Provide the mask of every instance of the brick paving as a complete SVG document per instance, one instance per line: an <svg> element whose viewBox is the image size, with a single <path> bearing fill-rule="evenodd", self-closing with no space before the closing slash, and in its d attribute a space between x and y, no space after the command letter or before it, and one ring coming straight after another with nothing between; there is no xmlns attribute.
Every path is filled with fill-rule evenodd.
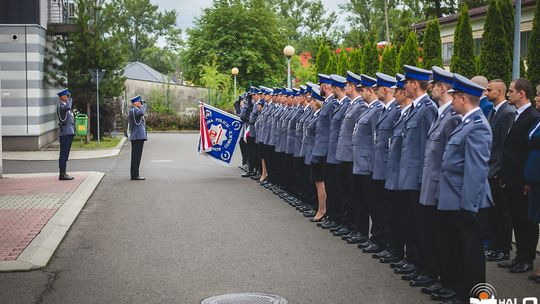
<svg viewBox="0 0 540 304"><path fill-rule="evenodd" d="M56 212L87 177L87 173L72 173L75 179L71 181L59 181L57 175L33 177L9 178L4 178L0 179L0 261L11 261L15 260L38 234Z"/></svg>

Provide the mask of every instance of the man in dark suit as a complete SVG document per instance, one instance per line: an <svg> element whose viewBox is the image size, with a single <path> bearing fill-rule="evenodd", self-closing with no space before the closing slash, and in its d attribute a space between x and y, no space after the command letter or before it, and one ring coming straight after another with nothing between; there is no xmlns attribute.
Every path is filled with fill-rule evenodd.
<svg viewBox="0 0 540 304"><path fill-rule="evenodd" d="M489 113L487 118L492 130L493 138L489 163L489 177L490 188L495 206L489 210L489 227L491 238L490 250L486 251L486 261L501 261L509 259L509 252L511 249L511 241L512 229L509 208L509 202L504 194L502 186L501 173L503 157L503 145L505 141L509 130L515 118L515 107L507 102L506 97L506 93L507 89L505 84L501 79L496 79L489 82L486 92L487 98L493 103L494 107Z"/></svg>
<svg viewBox="0 0 540 304"><path fill-rule="evenodd" d="M539 233L538 226L531 221L528 217L528 188L525 181L524 174L525 162L528 154L531 149L528 142L528 133L540 116L540 113L532 107L529 98L532 94L532 85L525 79L520 78L513 81L510 86L508 94L508 99L510 103L516 107L516 118L508 133L503 149L502 176L502 180L505 185L505 193L510 205L510 210L516 243L516 258L509 261L498 262L498 266L505 268L509 268L511 273L520 273L532 270L533 266L533 261L536 255L536 248Z"/></svg>

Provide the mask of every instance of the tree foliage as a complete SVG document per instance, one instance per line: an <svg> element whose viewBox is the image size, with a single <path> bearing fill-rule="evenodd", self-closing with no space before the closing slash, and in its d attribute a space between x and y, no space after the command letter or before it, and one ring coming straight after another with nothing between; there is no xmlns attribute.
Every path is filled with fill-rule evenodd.
<svg viewBox="0 0 540 304"><path fill-rule="evenodd" d="M362 72L361 68L362 62L362 49L358 48L357 49L353 49L350 53L348 65L348 70L356 74L360 75Z"/></svg>
<svg viewBox="0 0 540 304"><path fill-rule="evenodd" d="M341 75L345 75L348 68L349 56L347 51L345 48L341 48L341 50L339 54L338 55L338 63L337 65L336 74Z"/></svg>
<svg viewBox="0 0 540 304"><path fill-rule="evenodd" d="M369 42L361 49L363 50L361 68L362 73L367 75L374 76L378 70L379 66L379 55L376 43Z"/></svg>
<svg viewBox="0 0 540 304"><path fill-rule="evenodd" d="M324 73L326 72L326 68L327 66L331 56L331 52L329 47L330 46L321 44L319 47L317 54L316 61L316 69L317 73Z"/></svg>
<svg viewBox="0 0 540 304"><path fill-rule="evenodd" d="M527 76L531 83L535 86L540 84L540 57L538 55L540 48L540 1L537 1L534 15L533 24L532 30L529 43L527 61Z"/></svg>
<svg viewBox="0 0 540 304"><path fill-rule="evenodd" d="M514 20L514 10L512 0L499 0L499 7L503 22L502 24L504 28L505 36L505 40L507 43L506 50L510 59L514 58L513 57Z"/></svg>
<svg viewBox="0 0 540 304"><path fill-rule="evenodd" d="M334 51L336 50L332 50L331 54L329 59L325 70L325 74L329 75L331 74L335 74L337 70L338 62L338 54Z"/></svg>
<svg viewBox="0 0 540 304"><path fill-rule="evenodd" d="M454 34L453 55L452 55L450 67L451 71L462 75L471 79L476 74L474 50L474 42L472 34L472 30L467 5L464 5L461 10L456 28Z"/></svg>
<svg viewBox="0 0 540 304"><path fill-rule="evenodd" d="M426 29L424 33L422 49L423 67L426 69L430 69L434 66L442 67L442 44L440 36L440 29L438 19L434 19L433 21L429 21L427 25Z"/></svg>
<svg viewBox="0 0 540 304"><path fill-rule="evenodd" d="M228 74L232 67L237 67L239 72L238 82L245 87L250 83L273 85L275 82L282 83L285 79L286 73L284 73L286 61L282 54L282 49L285 44L286 39L279 29L279 19L267 2L263 0L248 0L244 1L236 0L215 0L212 7L204 9L203 14L195 21L195 27L188 31L187 47L183 54L184 66L184 74L187 79L196 84L201 84L202 66L215 59L217 71Z"/></svg>
<svg viewBox="0 0 540 304"><path fill-rule="evenodd" d="M398 59L398 65L397 67L398 71L401 71L404 64L405 65L418 66L418 60L419 56L418 43L417 36L415 32L410 32L410 33L405 43L401 48L399 52Z"/></svg>
<svg viewBox="0 0 540 304"><path fill-rule="evenodd" d="M491 0L484 25L483 42L480 53L479 60L479 68L478 73L490 79L502 79L508 84L511 79L512 62L508 52L508 43L506 35L500 33L505 33L505 29L503 24L505 21L502 17L499 4L496 0Z"/></svg>
<svg viewBox="0 0 540 304"><path fill-rule="evenodd" d="M396 74L398 70L397 69L397 54L396 47L394 46L388 46L384 48L381 61L380 63L379 70L381 72L392 76Z"/></svg>

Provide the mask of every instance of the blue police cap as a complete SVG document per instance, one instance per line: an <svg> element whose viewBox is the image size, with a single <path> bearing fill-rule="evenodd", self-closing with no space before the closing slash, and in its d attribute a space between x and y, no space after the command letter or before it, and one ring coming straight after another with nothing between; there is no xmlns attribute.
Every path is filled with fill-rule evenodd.
<svg viewBox="0 0 540 304"><path fill-rule="evenodd" d="M347 74L346 81L351 83L355 85L356 86L361 84L361 76L358 75L350 71L347 71Z"/></svg>
<svg viewBox="0 0 540 304"><path fill-rule="evenodd" d="M300 85L300 93L301 95L306 94L307 90L307 87L304 85Z"/></svg>
<svg viewBox="0 0 540 304"><path fill-rule="evenodd" d="M429 70L427 70L420 68L408 65L403 65L404 71L405 79L408 80L429 81L432 72Z"/></svg>
<svg viewBox="0 0 540 304"><path fill-rule="evenodd" d="M326 100L320 95L320 92L319 87L313 87L312 90L312 98L314 98L318 100L322 101Z"/></svg>
<svg viewBox="0 0 540 304"><path fill-rule="evenodd" d="M300 96L300 89L296 88L293 88L293 96Z"/></svg>
<svg viewBox="0 0 540 304"><path fill-rule="evenodd" d="M131 99L131 103L140 102L142 99L143 98L139 95L136 96Z"/></svg>
<svg viewBox="0 0 540 304"><path fill-rule="evenodd" d="M371 87L376 84L376 79L372 77L368 76L364 74L362 74L360 75L361 79L361 83L358 85L356 86L361 87Z"/></svg>
<svg viewBox="0 0 540 304"><path fill-rule="evenodd" d="M261 99L255 104L264 106L265 104L265 100L263 99Z"/></svg>
<svg viewBox="0 0 540 304"><path fill-rule="evenodd" d="M316 85L315 84L311 82L307 82L306 85L306 91L307 93L311 93L312 92L312 88Z"/></svg>
<svg viewBox="0 0 540 304"><path fill-rule="evenodd" d="M287 88L285 91L285 95L289 96L293 96L293 92L292 89Z"/></svg>
<svg viewBox="0 0 540 304"><path fill-rule="evenodd" d="M443 82L449 84L453 84L453 74L437 66L433 66L432 69L433 76L431 82L434 83L439 82Z"/></svg>
<svg viewBox="0 0 540 304"><path fill-rule="evenodd" d="M318 74L319 83L322 84L327 84L332 85L332 80L329 75L323 74Z"/></svg>
<svg viewBox="0 0 540 304"><path fill-rule="evenodd" d="M391 88L395 85L397 81L396 78L393 77L383 73L377 72L376 75L376 84L373 86L382 87L380 86Z"/></svg>
<svg viewBox="0 0 540 304"><path fill-rule="evenodd" d="M395 85L390 88L397 89L404 89L405 87L405 79L403 74L396 73L396 79L397 81Z"/></svg>
<svg viewBox="0 0 540 304"><path fill-rule="evenodd" d="M64 96L70 94L70 91L66 88L62 90L57 93L58 97Z"/></svg>
<svg viewBox="0 0 540 304"><path fill-rule="evenodd" d="M463 76L456 73L454 73L453 76L453 88L448 91L448 93L452 93L461 92L474 96L481 97L485 89L479 85L467 78Z"/></svg>
<svg viewBox="0 0 540 304"><path fill-rule="evenodd" d="M332 86L338 87L340 88L344 88L346 84L347 79L339 75L333 74L329 76L331 77L332 82Z"/></svg>

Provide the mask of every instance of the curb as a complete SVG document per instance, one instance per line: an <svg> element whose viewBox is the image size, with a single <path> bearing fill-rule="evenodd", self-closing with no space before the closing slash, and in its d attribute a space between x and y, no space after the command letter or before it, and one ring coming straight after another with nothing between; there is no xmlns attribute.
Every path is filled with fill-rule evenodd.
<svg viewBox="0 0 540 304"><path fill-rule="evenodd" d="M82 209L104 176L105 173L90 171L85 179L62 206L47 223L40 232L18 257L16 261L6 261L0 262L0 272L24 271L28 271L45 267ZM28 177L57 175L57 173L51 173L47 174L9 174L5 177Z"/></svg>

